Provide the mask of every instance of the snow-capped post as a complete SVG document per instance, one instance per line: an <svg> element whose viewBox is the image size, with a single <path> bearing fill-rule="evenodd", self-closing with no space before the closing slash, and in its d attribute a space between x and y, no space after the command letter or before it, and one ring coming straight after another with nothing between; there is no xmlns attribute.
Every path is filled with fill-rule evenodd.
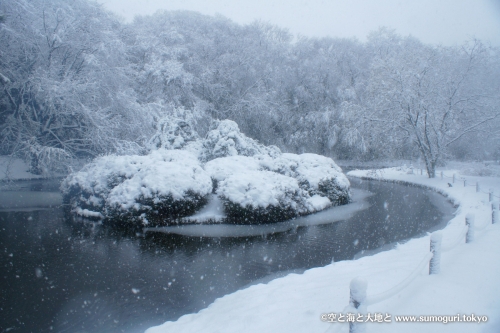
<svg viewBox="0 0 500 333"><path fill-rule="evenodd" d="M489 190L489 202L492 202L493 201L493 197L494 191L491 187Z"/></svg>
<svg viewBox="0 0 500 333"><path fill-rule="evenodd" d="M476 182L476 193L480 192L480 189L479 182Z"/></svg>
<svg viewBox="0 0 500 333"><path fill-rule="evenodd" d="M441 179L443 179L443 171L440 172Z"/></svg>
<svg viewBox="0 0 500 333"><path fill-rule="evenodd" d="M429 266L429 275L434 274L439 274L440 272L440 265L441 251L442 233L440 232L435 232L431 234L430 241L430 251L433 255L434 256L430 259Z"/></svg>
<svg viewBox="0 0 500 333"><path fill-rule="evenodd" d="M366 293L367 287L367 281L362 278L355 278L351 280L350 287L350 297L349 306L353 308L358 309L362 306L362 303L366 300L367 292ZM353 322L349 322L349 333L361 333L365 332L365 327L363 323Z"/></svg>
<svg viewBox="0 0 500 333"><path fill-rule="evenodd" d="M492 224L500 223L499 222L499 211L498 207L499 203L498 202L494 202L491 204L492 208Z"/></svg>
<svg viewBox="0 0 500 333"><path fill-rule="evenodd" d="M467 185L467 182L464 178L464 187L468 186Z"/></svg>
<svg viewBox="0 0 500 333"><path fill-rule="evenodd" d="M470 213L466 215L466 224L468 227L467 233L466 236L466 243L470 243L474 241L474 222L475 218L474 214L470 214Z"/></svg>
<svg viewBox="0 0 500 333"><path fill-rule="evenodd" d="M455 174L453 174L453 179L452 183L455 183Z"/></svg>

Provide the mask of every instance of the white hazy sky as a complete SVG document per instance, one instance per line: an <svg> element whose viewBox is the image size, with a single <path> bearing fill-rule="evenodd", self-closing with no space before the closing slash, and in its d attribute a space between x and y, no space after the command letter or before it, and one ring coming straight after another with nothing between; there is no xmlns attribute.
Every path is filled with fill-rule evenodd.
<svg viewBox="0 0 500 333"><path fill-rule="evenodd" d="M246 24L258 19L289 29L290 33L314 37L330 36L335 37L356 37L362 41L366 40L367 34L381 26L393 28L401 35L412 35L425 42L449 45L457 44L474 37L487 41L496 46L500 46L500 0L97 0L110 10L131 21L135 15L145 15L155 13L158 9L173 10L190 10L209 15L220 14L242 24Z"/></svg>

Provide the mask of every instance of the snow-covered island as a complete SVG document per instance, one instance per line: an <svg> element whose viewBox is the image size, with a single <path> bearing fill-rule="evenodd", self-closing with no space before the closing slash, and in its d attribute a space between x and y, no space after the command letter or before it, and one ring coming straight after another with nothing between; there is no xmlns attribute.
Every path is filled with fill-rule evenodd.
<svg viewBox="0 0 500 333"><path fill-rule="evenodd" d="M350 186L349 181L332 159L314 154L295 154L283 153L276 147L263 145L241 133L236 123L230 120L218 121L203 139L183 120L165 117L158 125L157 132L150 141L150 152L146 155L118 156L114 155L99 157L85 166L81 171L70 174L62 183L61 188L65 202L73 213L88 218L102 219L110 222L144 226L199 222L221 222L246 224L278 222L321 211L333 205L341 205L350 202ZM210 203L214 209L201 221L191 216Z"/></svg>

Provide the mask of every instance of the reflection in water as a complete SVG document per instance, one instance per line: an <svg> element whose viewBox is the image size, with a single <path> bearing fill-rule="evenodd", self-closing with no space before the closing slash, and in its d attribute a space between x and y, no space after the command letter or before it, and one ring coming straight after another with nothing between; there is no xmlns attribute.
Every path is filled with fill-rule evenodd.
<svg viewBox="0 0 500 333"><path fill-rule="evenodd" d="M448 221L453 208L441 196L420 189L392 184L352 180L354 186L378 194L365 199L371 207L353 214L351 218L333 223L294 228L285 232L261 236L199 238L172 234L152 233L140 234L89 224L70 223L59 208L30 211L0 211L0 264L4 275L0 296L0 321L4 330L11 328L13 332L141 332L148 327L179 318L183 314L195 312L207 306L217 298L258 281L266 282L270 276L276 276L283 272L300 272L308 268L326 265L330 262L354 258L355 254L421 234Z"/></svg>

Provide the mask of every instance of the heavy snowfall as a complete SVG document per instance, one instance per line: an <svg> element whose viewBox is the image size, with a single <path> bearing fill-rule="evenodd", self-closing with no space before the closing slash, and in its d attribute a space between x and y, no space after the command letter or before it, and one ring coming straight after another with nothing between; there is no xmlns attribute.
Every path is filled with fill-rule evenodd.
<svg viewBox="0 0 500 333"><path fill-rule="evenodd" d="M127 21L91 0L7 0L0 3L0 245L3 281L0 288L0 332L349 332L500 332L500 215L500 50L489 42L472 37L456 45L429 44L385 26L371 32L367 39L301 36L262 20L243 25L221 15L210 16L191 11L159 11Z"/></svg>

